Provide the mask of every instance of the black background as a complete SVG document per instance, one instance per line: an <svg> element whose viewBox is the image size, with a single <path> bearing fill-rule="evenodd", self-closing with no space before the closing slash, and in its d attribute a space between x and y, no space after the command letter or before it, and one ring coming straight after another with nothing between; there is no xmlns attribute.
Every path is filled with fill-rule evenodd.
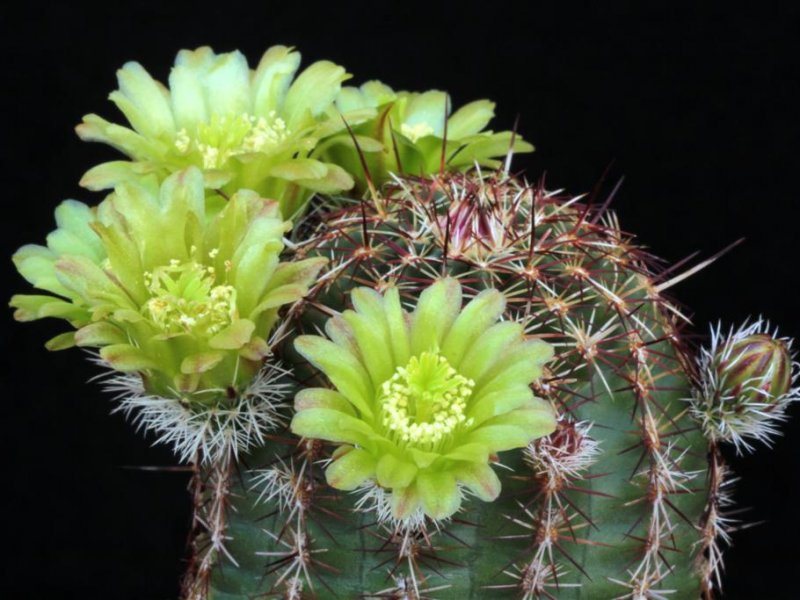
<svg viewBox="0 0 800 600"><path fill-rule="evenodd" d="M743 235L748 242L672 291L693 311L696 328L703 333L711 321L737 322L760 313L781 324L784 334L800 336L796 287L800 282L797 245L799 158L798 12L787 3L740 12L729 2L714 8L652 2L648 9L620 3L485 3L479 6L365 2L360 7L333 2L248 2L129 4L112 8L37 2L2 15L1 121L3 297L27 289L7 259L22 243L41 242L53 226L52 209L65 196L96 203L101 197L78 188L77 180L87 168L114 155L110 148L81 143L72 131L84 113L95 112L120 120L106 96L115 86L114 71L133 58L163 81L177 49L209 44L219 52L239 48L255 63L265 48L278 42L298 46L308 63L324 57L344 65L361 81L378 77L400 89L447 88L457 105L484 96L498 101L497 129L508 129L519 114L521 131L538 149L515 163L534 178L546 170L549 186L577 193L590 190L610 162L612 178L627 177L614 205L624 226L660 255L674 261L698 249L708 256ZM175 464L168 450L150 447L119 415L109 416L110 401L88 380L96 371L77 350L51 355L41 345L61 328L56 323L15 324L9 312L0 321L5 356L2 362L2 532L5 570L0 587L13 598L167 599L176 595L189 517L185 474L144 471L127 467ZM765 523L737 534L727 561L726 599L796 598L799 508L800 410L772 449L736 460L739 504L751 508L744 518Z"/></svg>

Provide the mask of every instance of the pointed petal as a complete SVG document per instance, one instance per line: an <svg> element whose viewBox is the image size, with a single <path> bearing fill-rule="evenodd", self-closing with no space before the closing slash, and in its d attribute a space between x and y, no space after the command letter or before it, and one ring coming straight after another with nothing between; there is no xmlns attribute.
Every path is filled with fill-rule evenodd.
<svg viewBox="0 0 800 600"><path fill-rule="evenodd" d="M487 393L483 392L476 394L467 410L467 417L473 419L475 426L480 425L487 420L515 409L529 405L534 399L533 393L527 385L521 383L520 385L510 386L498 391Z"/></svg>
<svg viewBox="0 0 800 600"><path fill-rule="evenodd" d="M255 324L251 321L247 319L239 319L220 332L210 339L208 343L210 348L221 350L232 350L240 348L250 341L252 335L255 329Z"/></svg>
<svg viewBox="0 0 800 600"><path fill-rule="evenodd" d="M433 472L421 471L417 478L417 488L425 513L434 519L444 519L453 515L459 508L461 504L461 497L455 477L449 472Z"/></svg>
<svg viewBox="0 0 800 600"><path fill-rule="evenodd" d="M299 412L305 410L316 408L324 408L338 411L354 417L356 414L350 402L343 395L336 391L324 388L305 388L297 393L295 397L294 404L295 410Z"/></svg>
<svg viewBox="0 0 800 600"><path fill-rule="evenodd" d="M75 332L73 331L60 334L52 338L45 343L45 349L52 351L56 351L70 348L75 346Z"/></svg>
<svg viewBox="0 0 800 600"><path fill-rule="evenodd" d="M206 104L204 87L200 75L201 71L186 64L176 64L171 70L169 77L170 96L171 106L175 118L176 129L184 129L194 133L197 125L208 121L210 117Z"/></svg>
<svg viewBox="0 0 800 600"><path fill-rule="evenodd" d="M221 362L225 355L223 352L205 352L191 355L184 358L181 364L180 369L183 374L196 374L203 373L212 369Z"/></svg>
<svg viewBox="0 0 800 600"><path fill-rule="evenodd" d="M80 347L97 347L115 344L122 344L127 341L125 333L117 326L105 321L92 323L83 327L76 332L75 339L76 345Z"/></svg>
<svg viewBox="0 0 800 600"><path fill-rule="evenodd" d="M506 349L521 341L524 329L520 323L505 321L492 326L472 344L465 354L458 367L459 372L466 377L478 382L493 365L498 362Z"/></svg>
<svg viewBox="0 0 800 600"><path fill-rule="evenodd" d="M101 358L107 362L110 366L116 370L124 372L132 372L150 369L157 368L156 363L139 349L127 344L115 344L103 347L100 351Z"/></svg>
<svg viewBox="0 0 800 600"><path fill-rule="evenodd" d="M388 380L394 372L395 366L390 348L386 345L387 332L384 319L375 320L353 311L348 310L342 313L342 318L349 326L355 338L359 353L372 381L376 386Z"/></svg>
<svg viewBox="0 0 800 600"><path fill-rule="evenodd" d="M385 454L378 462L375 471L378 483L382 486L390 489L399 488L404 488L410 485L417 473L417 467L413 464L405 461L401 461L391 454Z"/></svg>
<svg viewBox="0 0 800 600"><path fill-rule="evenodd" d="M362 414L371 418L373 414L371 405L373 397L372 384L369 375L360 362L351 354L339 346L321 337L319 336L298 336L294 342L295 348L300 354L315 366L324 372L333 384Z"/></svg>
<svg viewBox="0 0 800 600"><path fill-rule="evenodd" d="M471 443L469 444L464 444L457 447L443 457L447 459L471 462L480 463L487 463L489 458L489 453L485 445L476 443Z"/></svg>
<svg viewBox="0 0 800 600"><path fill-rule="evenodd" d="M503 390L511 386L520 384L526 385L536 380L541 376L543 365L552 358L554 351L552 346L540 340L529 340L510 351L503 353L499 360L476 381L475 393L489 393Z"/></svg>
<svg viewBox="0 0 800 600"><path fill-rule="evenodd" d="M157 137L165 132L174 133L175 127L167 91L162 84L156 82L144 68L138 62L128 62L117 73L119 92L111 93L111 98L125 114L129 121L136 130L150 137Z"/></svg>
<svg viewBox="0 0 800 600"><path fill-rule="evenodd" d="M408 323L400 302L398 289L393 287L384 294L383 304L386 317L389 336L390 345L393 355L395 365L406 365L410 358L411 349L410 344Z"/></svg>
<svg viewBox="0 0 800 600"><path fill-rule="evenodd" d="M265 52L254 73L252 84L254 99L254 115L267 118L271 111L281 112L285 96L293 77L299 66L301 59L300 54L289 47L279 45L271 47Z"/></svg>
<svg viewBox="0 0 800 600"><path fill-rule="evenodd" d="M490 453L499 452L512 449L525 447L534 437L531 433L519 427L512 425L484 425L468 434L464 439L465 443L472 444L479 444L485 446Z"/></svg>
<svg viewBox="0 0 800 600"><path fill-rule="evenodd" d="M376 463L374 457L363 449L353 448L334 460L327 468L325 472L326 480L331 487L346 491L353 491L375 476Z"/></svg>
<svg viewBox="0 0 800 600"><path fill-rule="evenodd" d="M457 110L448 120L447 135L449 139L456 140L469 135L477 134L483 130L494 116L495 103L485 99L468 103Z"/></svg>
<svg viewBox="0 0 800 600"><path fill-rule="evenodd" d="M353 444L369 448L375 445L370 441L374 434L373 430L365 423L359 419L333 409L313 408L296 413L291 422L291 431L296 435L303 437L341 443Z"/></svg>
<svg viewBox="0 0 800 600"><path fill-rule="evenodd" d="M252 110L250 99L250 73L247 61L243 54L239 51L235 51L218 55L204 79L204 85L209 113L221 115L235 115L250 114Z"/></svg>
<svg viewBox="0 0 800 600"><path fill-rule="evenodd" d="M318 61L306 68L296 79L289 89L283 109L283 114L289 128L295 130L302 126L309 117L316 117L325 111L333 102L341 87L341 83L350 77L343 67L328 61Z"/></svg>
<svg viewBox="0 0 800 600"><path fill-rule="evenodd" d="M482 501L489 502L496 500L500 493L501 489L501 483L497 475L491 467L485 463L480 464L472 463L459 468L456 472L456 477L459 482L463 484Z"/></svg>
<svg viewBox="0 0 800 600"><path fill-rule="evenodd" d="M450 100L448 94L442 91L435 90L431 90L417 95L409 102L405 118L402 123L409 126L422 125L426 125L432 128L433 132L432 135L441 138L444 134L444 125L450 109Z"/></svg>
<svg viewBox="0 0 800 600"><path fill-rule="evenodd" d="M506 302L505 296L495 288L483 291L467 304L458 316L444 339L442 346L442 353L454 367L458 368L466 352L475 340L485 332L493 323L499 319L505 309Z"/></svg>
<svg viewBox="0 0 800 600"><path fill-rule="evenodd" d="M455 279L449 277L438 281L423 291L412 316L411 335L411 348L412 354L417 355L435 348L440 348L445 335L447 333L461 308L462 295L460 283Z"/></svg>
<svg viewBox="0 0 800 600"><path fill-rule="evenodd" d="M523 408L520 408L486 421L484 428L512 426L523 431L529 436L528 441L553 433L557 425L555 414L551 406L544 400L536 398ZM481 428L475 431L479 432Z"/></svg>
<svg viewBox="0 0 800 600"><path fill-rule="evenodd" d="M391 500L392 506L392 516L399 520L405 519L412 515L419 505L419 497L415 484L406 488L396 489L392 490Z"/></svg>

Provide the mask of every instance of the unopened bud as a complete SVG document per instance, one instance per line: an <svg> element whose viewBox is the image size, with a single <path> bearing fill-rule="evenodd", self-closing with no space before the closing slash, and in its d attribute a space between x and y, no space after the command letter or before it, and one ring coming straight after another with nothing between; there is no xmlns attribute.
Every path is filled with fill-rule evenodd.
<svg viewBox="0 0 800 600"><path fill-rule="evenodd" d="M792 360L786 342L781 339L776 339L767 334L759 333L737 339L733 338L719 349L716 359L721 394L741 403L773 403L791 390Z"/></svg>
<svg viewBox="0 0 800 600"><path fill-rule="evenodd" d="M698 358L699 378L692 400L692 414L700 423L707 437L712 440L732 442L739 451L753 449L751 440L758 440L768 444L779 432L779 425L786 417L786 407L800 397L800 388L793 385L798 376L797 364L793 360L792 339L778 336L766 321L760 320L723 334L720 326L712 330L711 347L702 349Z"/></svg>

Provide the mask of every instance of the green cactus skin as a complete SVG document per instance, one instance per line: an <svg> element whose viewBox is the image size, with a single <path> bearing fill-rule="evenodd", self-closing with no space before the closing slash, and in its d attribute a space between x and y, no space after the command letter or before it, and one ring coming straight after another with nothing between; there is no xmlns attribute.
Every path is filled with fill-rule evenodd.
<svg viewBox="0 0 800 600"><path fill-rule="evenodd" d="M491 286L503 292L508 300L505 318L524 323L527 333L553 343L557 356L534 391L551 402L561 416L558 431L521 452L506 452L500 457L503 492L495 503L468 500L453 520L410 531L378 524L374 511L356 509L360 495L335 491L324 483L323 468L333 446L279 432L267 446L244 458L232 485L232 509L227 512L225 552L206 584L209 598L560 598L692 598L711 593L716 562L708 556L721 526L714 503L723 481L718 464L709 479L708 443L688 411L692 367L682 346L680 311L659 293L666 276L656 261L620 229L613 215L596 206L546 192L542 186L529 186L501 173L399 179L383 196L323 212L312 241L298 246L298 257L325 256L332 262L308 297L289 311L297 333L315 333L330 313L347 307L348 290L367 285L380 291L394 284L411 305L421 289L444 275L458 278L468 298ZM285 343L280 352L302 387L322 384L320 377Z"/></svg>

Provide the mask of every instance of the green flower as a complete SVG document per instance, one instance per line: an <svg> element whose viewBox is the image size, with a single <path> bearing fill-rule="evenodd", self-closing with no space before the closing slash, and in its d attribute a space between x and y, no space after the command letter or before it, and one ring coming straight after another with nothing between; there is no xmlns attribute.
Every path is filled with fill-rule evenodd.
<svg viewBox="0 0 800 600"><path fill-rule="evenodd" d="M294 343L297 351L327 376L335 390L318 388L301 390L294 399L297 412L290 427L295 434L341 444L326 471L327 481L335 488L351 491L374 481L382 488L391 491L391 512L395 519L407 519L420 509L431 518L442 520L460 508L463 488L485 501L493 501L500 492L500 482L490 465L493 453L527 446L533 439L553 432L556 422L551 406L534 396L529 385L542 374L542 366L552 355L552 347L539 340L525 340L522 324L498 321L505 307L505 297L497 290L484 290L463 308L460 283L450 277L433 284L422 293L412 315L402 309L397 288L382 295L366 287L352 291L354 309L328 320L325 330L330 340L317 336L299 336Z"/></svg>
<svg viewBox="0 0 800 600"><path fill-rule="evenodd" d="M120 184L95 210L70 199L55 209L58 228L47 237L47 246L24 245L13 257L18 271L44 295L15 295L10 304L17 309L14 317L23 322L50 316L66 320L76 329L50 340L48 348L57 349L73 346L100 347L100 356L117 371L141 373L148 393L164 397L196 393L195 398L212 400L215 392L225 393L249 382L270 350L266 341L282 305L301 299L325 260L316 259L286 263L278 262L284 246L281 238L291 225L282 219L276 202L260 199L254 191L240 191L220 207L206 206L202 172L192 167L168 177L160 188L148 187L144 182Z"/></svg>
<svg viewBox="0 0 800 600"><path fill-rule="evenodd" d="M444 91L431 90L422 93L397 91L378 81L370 81L359 87L343 87L336 100L336 107L344 115L355 114L363 116L368 109L377 110L375 117L352 126L352 134L344 133L326 142L322 156L356 174L356 187L358 191L367 190L367 184L356 146L362 151L371 177L376 184L386 181L391 173L406 173L412 175L434 174L440 171L444 141L446 136L445 165L446 170L463 170L473 167L476 163L493 168L499 167L502 163L496 158L504 156L512 149L512 131L495 133L483 130L494 116L495 104L488 100L474 101L460 108L451 115L451 100ZM513 152L530 152L534 147L517 135L513 143Z"/></svg>
<svg viewBox="0 0 800 600"><path fill-rule="evenodd" d="M91 189L107 189L122 181L153 173L161 180L170 174L189 166L203 168L206 186L231 194L242 188L253 189L265 198L279 199L284 216L290 217L301 208L312 192L333 193L352 188L353 180L340 166L314 159L314 151L320 139L340 131L344 126L341 117L331 118L330 109L343 81L350 77L343 68L325 60L312 64L293 80L300 63L300 54L284 46L274 46L265 52L257 68L252 72L240 51L216 55L209 47L179 51L169 77L169 89L153 79L138 62L128 62L117 72L119 88L109 96L127 119L133 129L112 123L94 114L87 115L76 130L83 140L106 142L132 159L104 163L87 172L80 183Z"/></svg>

